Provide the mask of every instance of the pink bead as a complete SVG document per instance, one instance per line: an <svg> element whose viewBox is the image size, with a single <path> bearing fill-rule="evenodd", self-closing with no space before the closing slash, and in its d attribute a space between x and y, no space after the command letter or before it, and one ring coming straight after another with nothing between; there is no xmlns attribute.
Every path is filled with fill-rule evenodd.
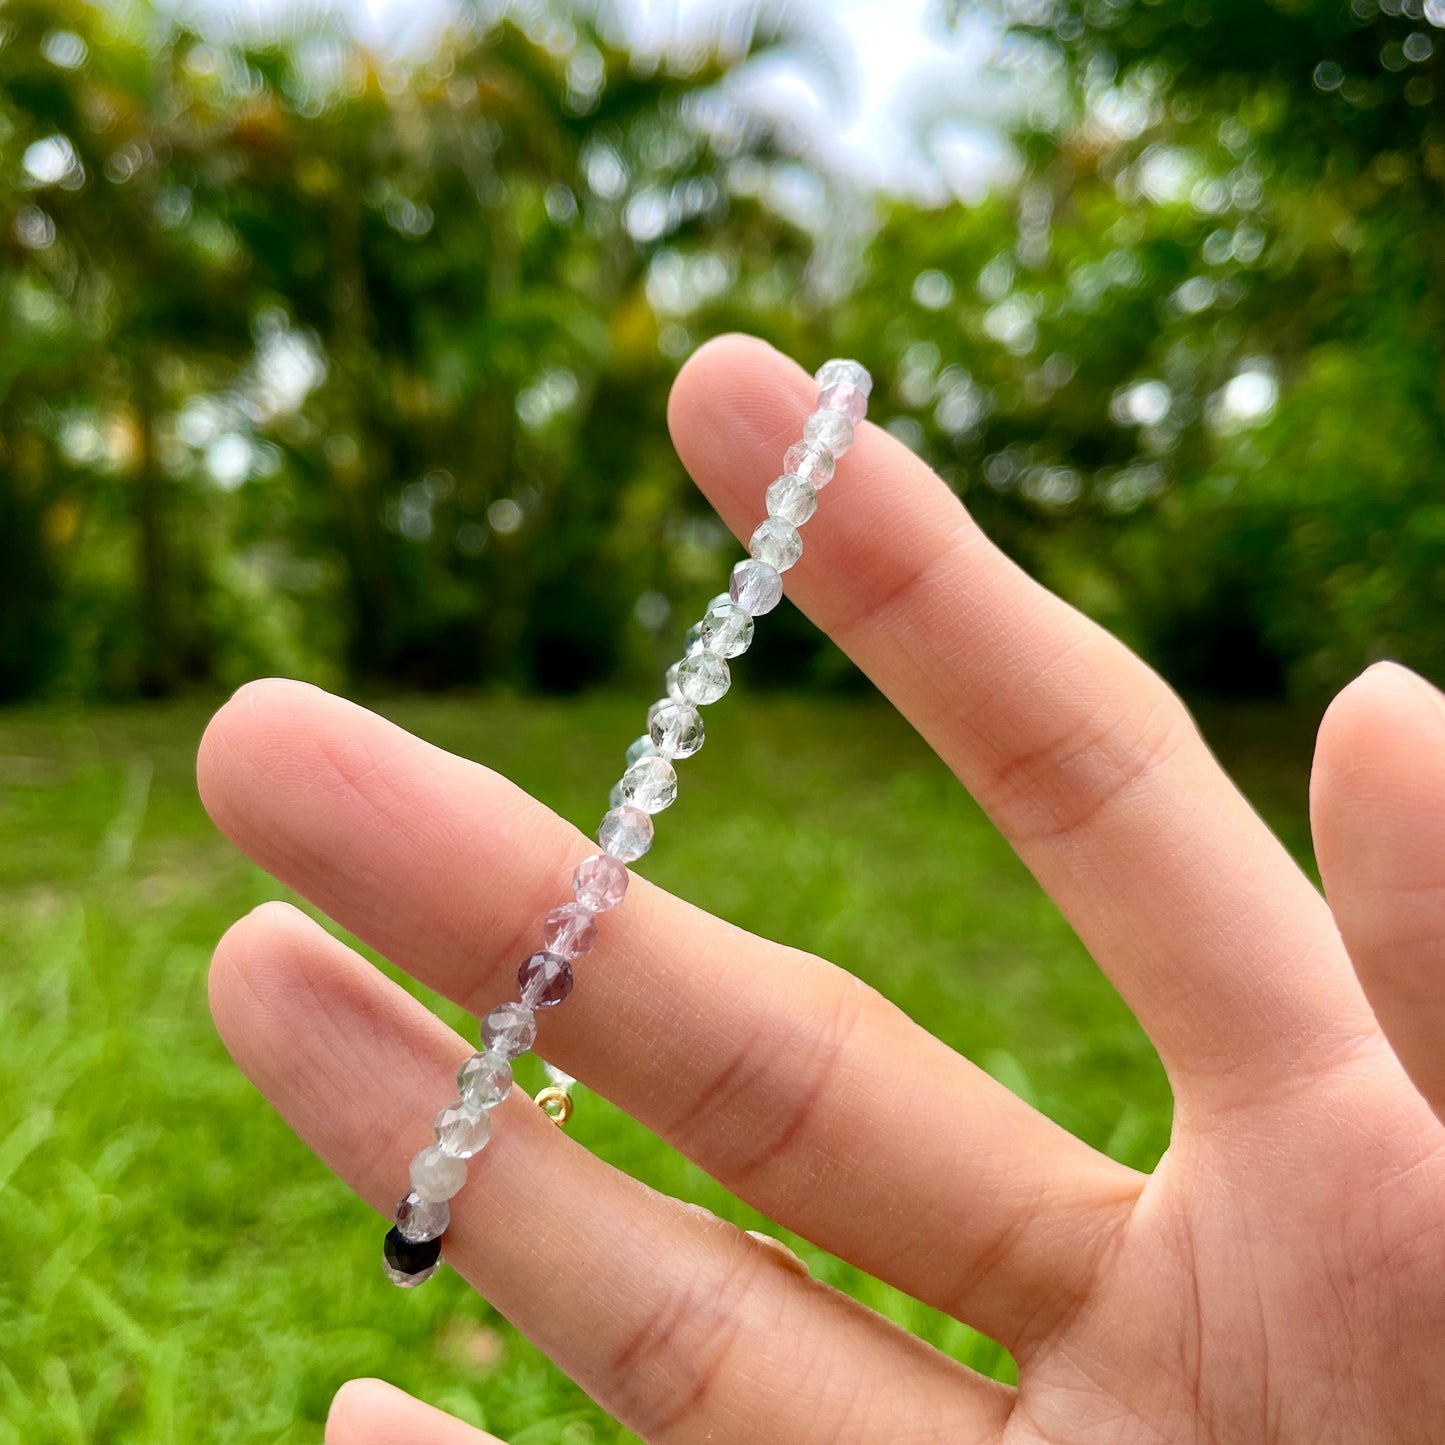
<svg viewBox="0 0 1445 1445"><path fill-rule="evenodd" d="M619 906L625 898L629 880L628 870L621 861L606 854L599 853L584 859L575 869L572 885L577 902L594 913L610 910Z"/></svg>
<svg viewBox="0 0 1445 1445"><path fill-rule="evenodd" d="M843 412L855 426L864 419L867 409L867 396L857 387L845 382L840 382L825 388L820 395L818 405L819 409L831 409Z"/></svg>
<svg viewBox="0 0 1445 1445"><path fill-rule="evenodd" d="M596 920L593 912L579 903L573 902L554 909L548 914L544 924L543 933L545 949L565 959L573 958L590 950L595 943L597 932Z"/></svg>

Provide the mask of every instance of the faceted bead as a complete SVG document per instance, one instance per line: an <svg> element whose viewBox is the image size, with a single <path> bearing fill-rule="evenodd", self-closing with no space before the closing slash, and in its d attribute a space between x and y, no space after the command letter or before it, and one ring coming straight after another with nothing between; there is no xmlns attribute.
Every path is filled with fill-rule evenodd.
<svg viewBox="0 0 1445 1445"><path fill-rule="evenodd" d="M469 1158L480 1152L488 1142L490 1134L490 1116L485 1110L474 1110L459 1101L442 1109L436 1117L434 1129L439 1146L444 1153L460 1159Z"/></svg>
<svg viewBox="0 0 1445 1445"><path fill-rule="evenodd" d="M783 593L782 579L777 569L752 557L735 565L731 575L731 594L734 601L754 617L768 613L778 605Z"/></svg>
<svg viewBox="0 0 1445 1445"><path fill-rule="evenodd" d="M765 495L766 504L769 515L799 527L808 521L815 512L817 504L817 491L813 484L793 474L784 474L770 484Z"/></svg>
<svg viewBox="0 0 1445 1445"><path fill-rule="evenodd" d="M627 770L622 779L622 788L626 802L650 814L656 814L672 804L677 795L677 775L671 764L660 755L639 760Z"/></svg>
<svg viewBox="0 0 1445 1445"><path fill-rule="evenodd" d="M797 528L788 523L775 518L770 517L758 525L750 539L749 551L756 560L769 566L777 572L787 571L800 559L803 550L802 541Z"/></svg>
<svg viewBox="0 0 1445 1445"><path fill-rule="evenodd" d="M569 995L573 986L573 973L566 959L554 952L538 951L522 962L517 972L521 1000L532 1009L550 1008L562 1003Z"/></svg>
<svg viewBox="0 0 1445 1445"><path fill-rule="evenodd" d="M819 397L818 408L820 412L832 411L841 412L854 427L863 420L867 409L867 397L859 388L844 381L823 389Z"/></svg>
<svg viewBox="0 0 1445 1445"><path fill-rule="evenodd" d="M848 416L842 410L817 410L808 417L803 426L804 437L807 442L824 448L836 459L848 451L854 440L854 425Z"/></svg>
<svg viewBox="0 0 1445 1445"><path fill-rule="evenodd" d="M665 675L665 688L671 700L679 702L684 700L679 683L680 662L673 662L667 669Z"/></svg>
<svg viewBox="0 0 1445 1445"><path fill-rule="evenodd" d="M623 805L624 801L620 779L618 782L614 784L609 794L609 808L614 809Z"/></svg>
<svg viewBox="0 0 1445 1445"><path fill-rule="evenodd" d="M729 592L724 591L714 596L707 605L707 611L711 611L712 609L720 604L730 602L732 599Z"/></svg>
<svg viewBox="0 0 1445 1445"><path fill-rule="evenodd" d="M576 900L595 913L610 910L620 905L625 897L629 881L628 871L623 863L604 853L590 855L579 864L573 875L572 886ZM652 754L657 754L654 746Z"/></svg>
<svg viewBox="0 0 1445 1445"><path fill-rule="evenodd" d="M495 1006L482 1021L482 1038L485 1050L506 1059L516 1058L531 1049L536 1037L536 1023L531 1009L520 1003L510 1002Z"/></svg>
<svg viewBox="0 0 1445 1445"><path fill-rule="evenodd" d="M640 809L624 803L610 810L604 817L598 831L598 839L604 852L625 863L635 860L647 852L652 843L654 830L651 817ZM670 703L668 708L681 708L687 705ZM659 721L666 716L665 712L659 714Z"/></svg>
<svg viewBox="0 0 1445 1445"><path fill-rule="evenodd" d="M473 1110L490 1109L501 1103L509 1094L513 1086L512 1068L506 1059L483 1051L473 1055L462 1064L457 1075L458 1090L463 1102Z"/></svg>
<svg viewBox="0 0 1445 1445"><path fill-rule="evenodd" d="M410 1192L399 1201L395 1213L396 1227L402 1238L411 1243L420 1243L439 1238L451 1222L449 1206L445 1201L424 1201L414 1192Z"/></svg>
<svg viewBox="0 0 1445 1445"><path fill-rule="evenodd" d="M697 650L702 645L701 638L701 623L694 623L688 630L684 638L684 657L689 656Z"/></svg>
<svg viewBox="0 0 1445 1445"><path fill-rule="evenodd" d="M625 761L629 766L642 757L657 754L657 748L649 736L644 734L633 741L626 750Z"/></svg>
<svg viewBox="0 0 1445 1445"><path fill-rule="evenodd" d="M434 1143L417 1153L409 1165L412 1189L421 1200L430 1203L448 1200L463 1187L467 1176L465 1161L444 1151Z"/></svg>
<svg viewBox="0 0 1445 1445"><path fill-rule="evenodd" d="M733 658L745 652L753 640L755 628L752 616L729 597L725 596L720 600L713 600L701 622L703 648L722 658Z"/></svg>
<svg viewBox="0 0 1445 1445"><path fill-rule="evenodd" d="M419 1241L408 1240L395 1226L386 1236L383 1248L385 1273L392 1283L403 1288L415 1287L434 1275L439 1264L441 1245L437 1238Z"/></svg>
<svg viewBox="0 0 1445 1445"><path fill-rule="evenodd" d="M850 384L858 388L866 398L871 394L873 383L870 373L859 362L849 359L835 358L827 361L818 368L814 378L819 387L824 389L840 383Z"/></svg>
<svg viewBox="0 0 1445 1445"><path fill-rule="evenodd" d="M657 714L651 725L651 735L661 755L668 759L682 759L693 755L702 747L705 737L705 728L700 714L691 704L684 702L671 705Z"/></svg>
<svg viewBox="0 0 1445 1445"><path fill-rule="evenodd" d="M792 445L785 454L783 472L794 474L812 483L815 489L821 490L834 477L835 461L832 453L817 444L805 441Z"/></svg>
<svg viewBox="0 0 1445 1445"><path fill-rule="evenodd" d="M713 704L726 694L730 685L730 672L727 662L715 653L702 649L683 661L679 674L679 686L685 701L696 706Z"/></svg>
<svg viewBox="0 0 1445 1445"><path fill-rule="evenodd" d="M567 959L586 953L594 946L597 935L596 916L588 909L575 901L550 910L544 922L543 935L546 950Z"/></svg>
<svg viewBox="0 0 1445 1445"><path fill-rule="evenodd" d="M652 721L659 711L674 704L676 700L670 697L663 697L655 701L649 708L646 717L647 725L650 733Z"/></svg>

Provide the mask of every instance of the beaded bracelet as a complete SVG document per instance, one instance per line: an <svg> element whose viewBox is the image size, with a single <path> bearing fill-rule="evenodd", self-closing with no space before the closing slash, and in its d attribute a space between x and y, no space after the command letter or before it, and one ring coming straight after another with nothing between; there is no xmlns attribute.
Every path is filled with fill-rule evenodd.
<svg viewBox="0 0 1445 1445"><path fill-rule="evenodd" d="M687 635L684 657L666 670L666 695L648 709L647 732L627 748L625 773L615 786L597 834L601 850L576 865L572 901L550 910L542 926L542 948L525 959L518 968L519 1001L500 1003L481 1020L482 1050L465 1061L458 1072L459 1097L435 1116L435 1140L410 1161L410 1191L400 1200L384 1244L384 1271L395 1285L412 1288L437 1272L452 1199L466 1182L467 1160L485 1148L490 1136L491 1112L513 1089L512 1061L534 1048L538 1012L560 1005L574 988L572 961L592 948L597 935L597 916L622 904L630 881L626 865L649 851L655 830L652 817L675 801L678 781L673 763L700 750L706 731L698 708L718 701L730 688L729 662L752 644L755 618L774 610L783 595L782 574L802 557L801 527L815 512L818 492L833 478L836 460L852 446L854 427L865 416L872 380L855 360L826 361L814 377L821 389L816 409L803 425L803 440L786 451L783 472L766 490L767 518L752 532L748 558L734 566L728 592L715 597ZM547 1064L550 1083L535 1099L559 1125L571 1113L571 1077Z"/></svg>

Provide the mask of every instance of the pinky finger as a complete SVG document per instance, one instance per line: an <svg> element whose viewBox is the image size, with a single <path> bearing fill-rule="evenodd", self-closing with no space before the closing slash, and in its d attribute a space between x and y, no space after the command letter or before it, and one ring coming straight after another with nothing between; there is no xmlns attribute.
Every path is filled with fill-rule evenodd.
<svg viewBox="0 0 1445 1445"><path fill-rule="evenodd" d="M1417 675L1395 664L1376 664L1344 689L1331 705L1321 726L1311 787L1312 824L1318 861L1331 908L1364 990L1397 1057L1437 1116L1445 1122L1445 695Z"/></svg>
<svg viewBox="0 0 1445 1445"><path fill-rule="evenodd" d="M379 1379L356 1379L344 1384L335 1396L326 1422L325 1445L413 1445L424 1440L429 1445L504 1445L496 1437L475 1428L416 1399Z"/></svg>

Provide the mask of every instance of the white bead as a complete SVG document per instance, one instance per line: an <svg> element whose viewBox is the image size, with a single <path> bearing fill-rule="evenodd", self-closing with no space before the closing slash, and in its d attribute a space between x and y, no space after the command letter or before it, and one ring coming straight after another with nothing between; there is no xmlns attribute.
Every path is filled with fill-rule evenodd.
<svg viewBox="0 0 1445 1445"><path fill-rule="evenodd" d="M466 1181L467 1169L465 1162L444 1152L438 1145L433 1144L417 1153L411 1162L410 1175L412 1188L421 1200L430 1203L448 1200L461 1190Z"/></svg>
<svg viewBox="0 0 1445 1445"><path fill-rule="evenodd" d="M765 495L768 514L794 526L800 526L808 521L815 512L817 504L817 492L812 483L793 474L784 474L770 484Z"/></svg>
<svg viewBox="0 0 1445 1445"><path fill-rule="evenodd" d="M639 808L625 804L608 812L604 817L598 831L598 838L604 852L625 863L633 861L645 854L651 846L654 830L651 817ZM669 704L674 707L686 706L681 704Z"/></svg>
<svg viewBox="0 0 1445 1445"><path fill-rule="evenodd" d="M749 546L750 553L758 561L766 564L780 573L789 569L800 559L803 550L801 537L796 527L779 519L771 517L759 524L752 535Z"/></svg>
<svg viewBox="0 0 1445 1445"><path fill-rule="evenodd" d="M782 578L776 569L763 562L750 558L736 564L731 575L730 597L754 617L766 614L777 606L783 594Z"/></svg>
<svg viewBox="0 0 1445 1445"><path fill-rule="evenodd" d="M622 779L622 789L625 802L650 814L656 814L672 804L677 795L677 774L671 764L662 756L650 756L640 760L629 767Z"/></svg>
<svg viewBox="0 0 1445 1445"><path fill-rule="evenodd" d="M679 688L685 701L695 706L713 704L726 694L730 685L730 672L727 662L720 656L704 649L686 658L681 665L679 673Z"/></svg>
<svg viewBox="0 0 1445 1445"><path fill-rule="evenodd" d="M854 440L854 425L844 412L837 410L819 410L809 416L802 427L806 442L824 447L835 459L849 450Z"/></svg>
<svg viewBox="0 0 1445 1445"><path fill-rule="evenodd" d="M870 373L857 361L841 358L832 358L818 368L814 378L821 390L837 384L846 383L855 386L867 397L871 394L873 383Z"/></svg>

